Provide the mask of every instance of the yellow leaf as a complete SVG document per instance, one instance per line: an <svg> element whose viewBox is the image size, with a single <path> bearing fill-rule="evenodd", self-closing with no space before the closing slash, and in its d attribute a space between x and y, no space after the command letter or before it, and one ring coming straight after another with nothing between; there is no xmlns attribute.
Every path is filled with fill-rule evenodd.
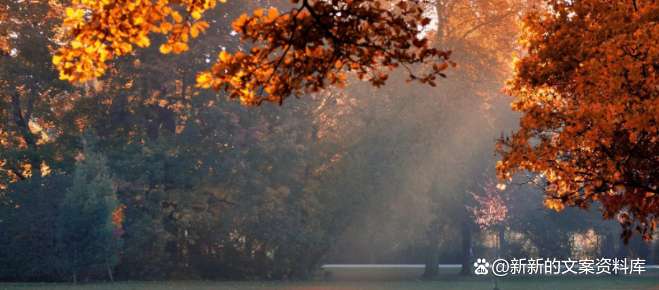
<svg viewBox="0 0 659 290"><path fill-rule="evenodd" d="M549 198L547 199L545 199L544 204L546 207L555 211L560 211L564 209L564 205L559 199Z"/></svg>
<svg viewBox="0 0 659 290"><path fill-rule="evenodd" d="M80 9L76 9L71 7L67 7L65 10L66 17L72 19L79 19L83 17L84 13L84 11Z"/></svg>
<svg viewBox="0 0 659 290"><path fill-rule="evenodd" d="M172 49L172 46L169 44L162 44L159 49L162 54L167 54L171 53Z"/></svg>
<svg viewBox="0 0 659 290"><path fill-rule="evenodd" d="M73 40L72 42L71 40L71 44L70 42L72 48L74 49L78 49L78 48L82 47L82 43L78 40Z"/></svg>
<svg viewBox="0 0 659 290"><path fill-rule="evenodd" d="M176 42L173 47L173 52L176 53L180 53L188 50L188 46L186 43L182 42Z"/></svg>
<svg viewBox="0 0 659 290"><path fill-rule="evenodd" d="M277 8L275 7L270 7L268 11L268 15L271 20L273 20L279 16L279 12Z"/></svg>
<svg viewBox="0 0 659 290"><path fill-rule="evenodd" d="M140 37L136 43L138 46L142 47L146 47L150 46L150 39L144 35Z"/></svg>
<svg viewBox="0 0 659 290"><path fill-rule="evenodd" d="M225 51L221 51L219 55L219 58L221 62L227 62L231 59L231 55Z"/></svg>
<svg viewBox="0 0 659 290"><path fill-rule="evenodd" d="M65 81L70 79L70 75L66 73L62 72L59 73L59 78L60 80L64 80Z"/></svg>
<svg viewBox="0 0 659 290"><path fill-rule="evenodd" d="M65 13L66 17L72 17L75 13L75 9L70 7L68 7L65 9Z"/></svg>
<svg viewBox="0 0 659 290"><path fill-rule="evenodd" d="M198 37L199 33L199 30L195 27L197 26L193 25L190 28L190 34L192 38L194 38Z"/></svg>
<svg viewBox="0 0 659 290"><path fill-rule="evenodd" d="M209 26L208 22L204 21L199 21L194 24L199 28L197 29L201 30L199 31L207 29Z"/></svg>
<svg viewBox="0 0 659 290"><path fill-rule="evenodd" d="M52 61L54 65L58 65L61 61L62 60L62 56L58 55L54 55L52 59Z"/></svg>
<svg viewBox="0 0 659 290"><path fill-rule="evenodd" d="M192 12L191 15L195 20L200 19L202 17L202 13L200 11L196 10Z"/></svg>
<svg viewBox="0 0 659 290"><path fill-rule="evenodd" d="M120 49L122 53L127 53L131 51L132 51L132 45L129 43L121 43L120 45Z"/></svg>
<svg viewBox="0 0 659 290"><path fill-rule="evenodd" d="M177 23L181 23L183 20L182 16L177 12L175 11L171 13L171 16L173 20Z"/></svg>
<svg viewBox="0 0 659 290"><path fill-rule="evenodd" d="M196 79L197 85L198 87L205 88L210 88L211 84L212 76L209 72L203 72L198 75Z"/></svg>
<svg viewBox="0 0 659 290"><path fill-rule="evenodd" d="M163 22L160 24L160 28L164 34L172 30L172 24L168 22Z"/></svg>

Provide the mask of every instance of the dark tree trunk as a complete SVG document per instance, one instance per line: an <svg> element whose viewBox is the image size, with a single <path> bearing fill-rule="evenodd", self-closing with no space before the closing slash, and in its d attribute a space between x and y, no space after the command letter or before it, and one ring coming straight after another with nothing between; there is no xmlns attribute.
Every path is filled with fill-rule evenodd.
<svg viewBox="0 0 659 290"><path fill-rule="evenodd" d="M462 266L460 274L463 275L470 275L473 269L472 262L473 258L472 245L472 240L471 225L469 219L464 219L462 227Z"/></svg>
<svg viewBox="0 0 659 290"><path fill-rule="evenodd" d="M505 226L501 225L500 225L497 230L498 230L498 239L499 249L498 256L501 257L506 257L508 253L507 252L507 244L505 238Z"/></svg>
<svg viewBox="0 0 659 290"><path fill-rule="evenodd" d="M77 249L75 249L73 250L73 254L72 265L73 263L72 279L74 284L77 284L78 278L77 280L78 266L78 254Z"/></svg>
<svg viewBox="0 0 659 290"><path fill-rule="evenodd" d="M438 267L438 260L436 256L428 256L427 259L424 272L422 276L422 279L427 280L431 280L437 278L439 274Z"/></svg>
<svg viewBox="0 0 659 290"><path fill-rule="evenodd" d="M28 154L31 166L32 176L33 180L38 180L41 176L41 160L37 151L37 142L36 138L29 129L29 121L31 117L34 97L29 97L26 107L25 112L23 112L22 106L19 94L18 92L14 92L11 97L13 113L13 118L15 123L18 128L20 134L26 143L30 152Z"/></svg>
<svg viewBox="0 0 659 290"><path fill-rule="evenodd" d="M437 238L438 233L431 233L430 236L428 246L426 250L426 259L424 272L422 276L423 279L433 279L437 277L439 273L438 271L439 257L439 241L438 236Z"/></svg>
<svg viewBox="0 0 659 290"><path fill-rule="evenodd" d="M112 267L110 267L110 264L106 262L106 268L109 280L112 282L114 282L113 271L112 272Z"/></svg>
<svg viewBox="0 0 659 290"><path fill-rule="evenodd" d="M659 264L659 241L654 241L654 245L652 250L651 259L649 263L650 264L654 264L655 266L658 262Z"/></svg>

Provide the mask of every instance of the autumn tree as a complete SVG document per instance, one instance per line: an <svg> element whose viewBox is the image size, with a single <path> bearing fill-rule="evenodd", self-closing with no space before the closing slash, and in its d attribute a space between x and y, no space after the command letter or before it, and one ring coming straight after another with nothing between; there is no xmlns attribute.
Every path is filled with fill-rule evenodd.
<svg viewBox="0 0 659 290"><path fill-rule="evenodd" d="M508 209L503 195L498 190L495 183L491 180L487 180L487 181L480 192L470 192L476 203L476 205L468 208L476 223L481 229L485 229L499 225L506 220L508 213Z"/></svg>
<svg viewBox="0 0 659 290"><path fill-rule="evenodd" d="M0 53L0 117L2 121L0 127L0 190L8 183L33 178L39 178L49 171L48 165L53 165L52 160L57 153L51 146L49 136L45 133L54 127L56 122L55 117L61 107L56 104L61 100L64 82L59 80L50 60L52 41L56 36L55 23L60 21L59 15L60 7L53 1L36 1L25 3L11 1L0 5L0 47L5 40L6 53Z"/></svg>
<svg viewBox="0 0 659 290"><path fill-rule="evenodd" d="M329 85L343 85L346 79L345 72L350 71L378 86L387 81L387 71L400 65L407 68L410 79L434 85L436 80L449 65L449 52L430 47L428 39L420 32L432 20L424 16L424 0L387 2L381 1L329 1L293 0L297 7L283 13L275 8L255 10L251 16L244 14L233 22L232 27L249 49L232 53L221 50L216 64L212 68L197 75L197 86L225 91L230 98L237 98L244 104L255 105L265 101L281 103L288 96L317 91ZM66 11L63 27L68 37L66 43L53 57L53 62L60 72L60 78L74 82L83 82L100 77L107 71L109 60L134 52L134 46L149 47L154 34L164 35L166 39L160 46L161 53L181 53L187 50L189 40L196 37L210 25L202 19L203 13L217 5L215 0L193 1L98 1L76 0ZM415 71L416 65L425 65L424 71Z"/></svg>
<svg viewBox="0 0 659 290"><path fill-rule="evenodd" d="M515 98L512 104L513 109L522 113L520 127L513 135L500 140L498 150L504 158L496 165L500 179L510 179L516 172L529 171L542 175L546 182L546 206L558 210L568 206L586 208L595 202L600 203L604 218L618 218L624 227L624 238L628 240L634 228L647 239L651 238L659 211L659 199L657 192L659 173L659 145L657 121L659 114L659 94L657 88L657 74L659 55L656 44L659 39L659 5L654 1L619 1L580 0L576 1L549 1L546 8L528 14L524 21L524 34L521 40L527 54L516 63L516 72L508 87L508 92Z"/></svg>

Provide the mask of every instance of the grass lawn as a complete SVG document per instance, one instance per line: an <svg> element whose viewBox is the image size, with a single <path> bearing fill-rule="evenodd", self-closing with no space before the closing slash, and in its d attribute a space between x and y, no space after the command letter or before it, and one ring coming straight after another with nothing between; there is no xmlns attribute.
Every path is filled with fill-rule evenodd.
<svg viewBox="0 0 659 290"><path fill-rule="evenodd" d="M410 289L445 290L489 290L493 288L493 281L471 278L447 278L437 281L401 281L389 282L385 281L359 282L342 281L332 282L319 281L315 282L206 282L202 281L182 282L121 282L110 284L82 284L74 286L70 284L26 283L0 283L0 290L25 290L29 289L42 290L137 290L214 290L218 289L237 290L325 290L406 290ZM499 290L615 290L659 290L659 276L629 278L625 277L589 278L570 277L566 278L547 278L501 279L499 283Z"/></svg>

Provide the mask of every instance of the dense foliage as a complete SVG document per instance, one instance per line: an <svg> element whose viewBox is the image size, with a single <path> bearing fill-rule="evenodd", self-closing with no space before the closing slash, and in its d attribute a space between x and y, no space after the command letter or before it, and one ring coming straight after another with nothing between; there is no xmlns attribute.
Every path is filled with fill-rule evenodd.
<svg viewBox="0 0 659 290"><path fill-rule="evenodd" d="M250 45L249 50L232 53L220 51L216 65L197 76L198 86L226 91L229 98L237 98L244 104L254 105L266 101L282 103L287 96L320 91L328 85L345 85L345 71L352 71L377 86L384 84L388 75L386 71L402 65L408 69L411 79L434 85L434 81L449 65L447 52L430 47L430 42L421 32L432 21L424 15L426 0L384 2L380 1L324 1L292 0L300 6L282 14L275 6L268 10L256 9L252 16L242 15L232 23L233 30L240 35L240 39ZM167 41L160 46L161 53L180 53L188 50L188 40L196 37L210 25L201 19L203 12L216 6L216 0L192 1L82 1L73 1L72 7L67 7L63 26L67 43L52 59L59 70L61 79L76 82L83 82L103 75L107 69L106 62L116 56L125 55L133 51L133 46L150 47L149 33L159 33L167 36ZM426 64L430 69L420 74L413 72L409 65ZM183 16L178 10L186 11Z"/></svg>
<svg viewBox="0 0 659 290"><path fill-rule="evenodd" d="M625 237L629 238L632 229L636 229L647 239L651 239L659 212L659 197L656 190L659 185L659 139L657 121L659 114L659 91L657 87L657 74L659 54L656 44L659 40L659 5L654 1L616 1L585 0L581 1L549 1L546 12L538 11L527 16L523 38L528 54L518 61L514 79L510 82L508 90L515 98L512 108L523 113L519 129L511 137L501 140L499 149L504 159L497 165L500 177L509 179L516 171L527 170L541 174L546 178L547 206L559 210L566 206L587 207L594 202L601 204L605 218L618 218L626 228Z"/></svg>

